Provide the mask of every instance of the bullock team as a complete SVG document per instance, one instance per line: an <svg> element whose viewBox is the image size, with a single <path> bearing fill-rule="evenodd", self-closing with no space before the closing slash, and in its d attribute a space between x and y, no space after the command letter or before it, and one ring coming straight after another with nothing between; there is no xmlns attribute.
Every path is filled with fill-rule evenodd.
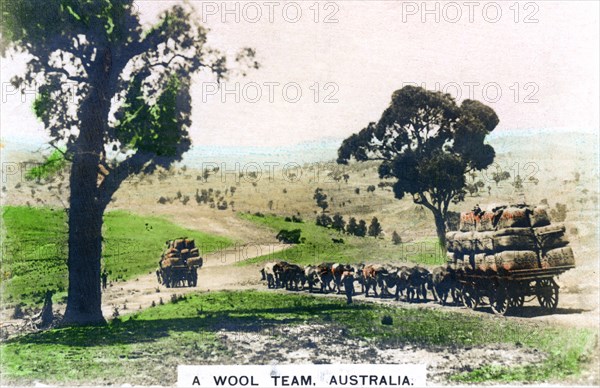
<svg viewBox="0 0 600 388"><path fill-rule="evenodd" d="M374 264L365 265L361 264L350 265L337 263L325 263L303 267L299 265L282 261L268 262L260 271L263 281L266 281L269 288L279 288L289 290L298 290L308 288L309 292L317 291L323 293L333 292L342 293L342 287L348 299L348 303L352 303L352 296L356 294L354 284L358 282L365 297L369 297L371 290L374 297L394 297L397 301L402 297L409 302L416 302L427 301L427 290L431 291L435 301L445 305L451 295L455 304L459 301L459 285L455 278L454 271L447 267L438 267L430 271L424 267L418 266L411 267Z"/></svg>

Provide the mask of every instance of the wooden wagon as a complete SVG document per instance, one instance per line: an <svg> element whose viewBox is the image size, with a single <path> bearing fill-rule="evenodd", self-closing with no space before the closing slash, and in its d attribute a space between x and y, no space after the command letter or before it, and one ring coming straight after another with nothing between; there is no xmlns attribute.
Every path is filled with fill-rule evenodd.
<svg viewBox="0 0 600 388"><path fill-rule="evenodd" d="M497 315L513 314L519 314L525 303L537 299L541 307L552 313L557 308L559 299L559 285L555 282L555 277L575 267L574 265L567 265L558 267L503 271L495 273L484 273L473 271L456 271L456 279L460 285L459 290L463 302L467 307L474 309L483 304L488 304Z"/></svg>

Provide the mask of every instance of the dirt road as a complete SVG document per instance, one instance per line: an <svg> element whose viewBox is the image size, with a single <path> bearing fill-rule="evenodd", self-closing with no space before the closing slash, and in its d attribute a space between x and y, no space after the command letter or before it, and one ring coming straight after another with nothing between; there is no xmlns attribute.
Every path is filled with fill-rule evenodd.
<svg viewBox="0 0 600 388"><path fill-rule="evenodd" d="M250 245L242 245L229 249L209 254L204 257L204 265L198 272L198 287L187 287L167 288L159 284L155 272L140 276L135 279L125 282L112 283L103 294L102 308L104 316L108 319L112 318L116 307L120 315L151 307L153 302L158 305L161 300L165 303L169 302L173 294L181 295L193 292L216 290L232 290L248 288L257 288L257 284L259 266L247 266L241 267L234 264L241 261L265 255L273 255L291 246L283 244L254 244Z"/></svg>

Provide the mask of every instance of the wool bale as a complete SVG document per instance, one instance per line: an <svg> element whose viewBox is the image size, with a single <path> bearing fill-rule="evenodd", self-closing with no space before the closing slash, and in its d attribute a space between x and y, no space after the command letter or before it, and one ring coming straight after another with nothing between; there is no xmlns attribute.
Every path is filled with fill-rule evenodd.
<svg viewBox="0 0 600 388"><path fill-rule="evenodd" d="M533 228L538 244L543 251L559 248L563 247L569 244L569 240L565 237L565 229L564 225L560 224L556 224L554 225L548 225L543 227L539 227Z"/></svg>
<svg viewBox="0 0 600 388"><path fill-rule="evenodd" d="M514 270L535 269L540 267L537 252L524 250L518 251L514 250L512 251L505 251L495 254L495 261L497 270L504 270L509 271Z"/></svg>
<svg viewBox="0 0 600 388"><path fill-rule="evenodd" d="M537 249L537 245L535 240L533 236L519 235L509 235L505 236L495 237L493 242L496 252L509 251L533 251Z"/></svg>
<svg viewBox="0 0 600 388"><path fill-rule="evenodd" d="M198 257L200 255L199 250L198 248L192 248L194 249L190 249L190 251L189 256L192 257Z"/></svg>
<svg viewBox="0 0 600 388"><path fill-rule="evenodd" d="M172 253L167 253L165 256L165 258L176 258L180 257L178 252L170 252Z"/></svg>
<svg viewBox="0 0 600 388"><path fill-rule="evenodd" d="M446 233L446 249L451 252L456 252L455 236L460 232L456 231L451 231Z"/></svg>
<svg viewBox="0 0 600 388"><path fill-rule="evenodd" d="M476 229L476 218L475 214L471 211L472 212L461 212L460 216L459 229L460 231L465 232L475 231Z"/></svg>
<svg viewBox="0 0 600 388"><path fill-rule="evenodd" d="M188 249L183 249L180 251L182 259L187 259L190 255L190 250Z"/></svg>
<svg viewBox="0 0 600 388"><path fill-rule="evenodd" d="M575 260L573 252L571 247L565 247L553 249L548 251L544 257L543 263L550 267L555 267L571 265L575 265Z"/></svg>
<svg viewBox="0 0 600 388"><path fill-rule="evenodd" d="M530 227L530 223L529 216L530 210L526 208L509 207L504 209L501 214L496 225L497 229L509 228L524 227Z"/></svg>
<svg viewBox="0 0 600 388"><path fill-rule="evenodd" d="M195 241L192 239L186 239L184 240L185 248L186 248L191 250L195 248Z"/></svg>
<svg viewBox="0 0 600 388"><path fill-rule="evenodd" d="M497 270L496 260L496 256L494 254L490 255L486 255L484 259L483 270L485 271L489 271L496 272Z"/></svg>
<svg viewBox="0 0 600 388"><path fill-rule="evenodd" d="M493 242L494 232L490 231L484 232L474 232L472 240L473 242L473 249L476 254L483 253L490 253L494 251L494 246Z"/></svg>
<svg viewBox="0 0 600 388"><path fill-rule="evenodd" d="M531 228L527 227L522 227L516 228L504 228L496 230L493 234L494 237L509 236L524 236L532 238L534 237L534 232Z"/></svg>
<svg viewBox="0 0 600 388"><path fill-rule="evenodd" d="M203 264L203 259L200 257L190 257L187 261L188 268L189 267L201 267Z"/></svg>
<svg viewBox="0 0 600 388"><path fill-rule="evenodd" d="M480 232L493 231L494 229L494 212L490 211L485 211L483 212L477 216L476 221L476 231Z"/></svg>
<svg viewBox="0 0 600 388"><path fill-rule="evenodd" d="M545 226L550 225L550 218L548 214L547 207L545 206L535 206L531 211L529 215L530 225L533 227L541 227Z"/></svg>
<svg viewBox="0 0 600 388"><path fill-rule="evenodd" d="M474 269L480 271L484 271L484 273L487 269L487 264L485 260L487 254L483 253L478 253L480 254L475 254L473 258Z"/></svg>
<svg viewBox="0 0 600 388"><path fill-rule="evenodd" d="M184 239L177 239L173 241L173 248L174 248L180 251L185 248L184 245L185 244Z"/></svg>
<svg viewBox="0 0 600 388"><path fill-rule="evenodd" d="M174 248L169 248L165 250L165 255L167 255L171 253L178 254L178 250Z"/></svg>
<svg viewBox="0 0 600 388"><path fill-rule="evenodd" d="M470 254L473 250L473 232L460 232L455 235L455 252L466 254Z"/></svg>
<svg viewBox="0 0 600 388"><path fill-rule="evenodd" d="M163 259L160 263L161 268L166 268L180 264L182 260L179 258L165 258L167 259Z"/></svg>

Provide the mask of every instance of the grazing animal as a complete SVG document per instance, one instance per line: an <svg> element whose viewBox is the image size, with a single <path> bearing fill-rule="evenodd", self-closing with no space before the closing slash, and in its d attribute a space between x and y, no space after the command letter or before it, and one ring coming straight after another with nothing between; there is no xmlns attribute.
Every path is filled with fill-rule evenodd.
<svg viewBox="0 0 600 388"><path fill-rule="evenodd" d="M349 265L339 264L341 263L336 263L331 266L331 271L333 279L334 287L334 289L338 291L337 292L339 295L341 293L342 275L345 271L351 271L351 267Z"/></svg>
<svg viewBox="0 0 600 388"><path fill-rule="evenodd" d="M383 281L384 287L382 292L389 293L389 288L395 288L394 296L395 300L399 300L400 297L408 287L409 283L410 268L403 266L401 267L394 267L388 268L388 272L386 276L382 279Z"/></svg>
<svg viewBox="0 0 600 388"><path fill-rule="evenodd" d="M322 263L317 266L317 273L319 280L321 284L321 292L332 291L331 282L333 280L332 267L333 263Z"/></svg>
<svg viewBox="0 0 600 388"><path fill-rule="evenodd" d="M267 282L268 288L276 288L276 280L274 268L277 263L273 262L270 262L265 264L263 268L260 270L262 277L262 281L266 280Z"/></svg>
<svg viewBox="0 0 600 388"><path fill-rule="evenodd" d="M441 266L433 269L431 275L432 292L435 300L439 302L443 305L447 304L448 295L452 295L453 302L455 303L459 300L456 293L458 284L451 268Z"/></svg>
<svg viewBox="0 0 600 388"><path fill-rule="evenodd" d="M387 275L387 271L385 267L381 265L366 265L363 269L364 282L365 286L365 297L368 297L368 293L370 288L372 287L376 298L378 296L377 291L377 286L379 283L380 287L383 283L383 278Z"/></svg>
<svg viewBox="0 0 600 388"><path fill-rule="evenodd" d="M363 264L358 264L350 266L351 271L354 273L354 281L359 283L361 286L361 293L364 293L364 281L363 270L365 265ZM356 290L355 293L353 294L356 294Z"/></svg>
<svg viewBox="0 0 600 388"><path fill-rule="evenodd" d="M290 263L283 261L279 261L274 264L273 269L275 284L275 288L280 288L282 287L283 275L284 268Z"/></svg>
<svg viewBox="0 0 600 388"><path fill-rule="evenodd" d="M317 270L317 266L309 265L304 268L304 275L302 281L302 287L304 288L306 283L308 283L309 288L309 292L312 293L313 291L313 287L319 282L319 278Z"/></svg>
<svg viewBox="0 0 600 388"><path fill-rule="evenodd" d="M431 288L430 281L429 283L430 275L429 271L425 268L418 266L414 266L410 271L408 279L408 293L407 300L411 302L417 301L421 301L421 296L423 299L423 301L427 301L427 288Z"/></svg>
<svg viewBox="0 0 600 388"><path fill-rule="evenodd" d="M281 286L287 290L299 290L299 284L302 280L304 276L304 269L298 265L294 264L285 263L282 267Z"/></svg>

